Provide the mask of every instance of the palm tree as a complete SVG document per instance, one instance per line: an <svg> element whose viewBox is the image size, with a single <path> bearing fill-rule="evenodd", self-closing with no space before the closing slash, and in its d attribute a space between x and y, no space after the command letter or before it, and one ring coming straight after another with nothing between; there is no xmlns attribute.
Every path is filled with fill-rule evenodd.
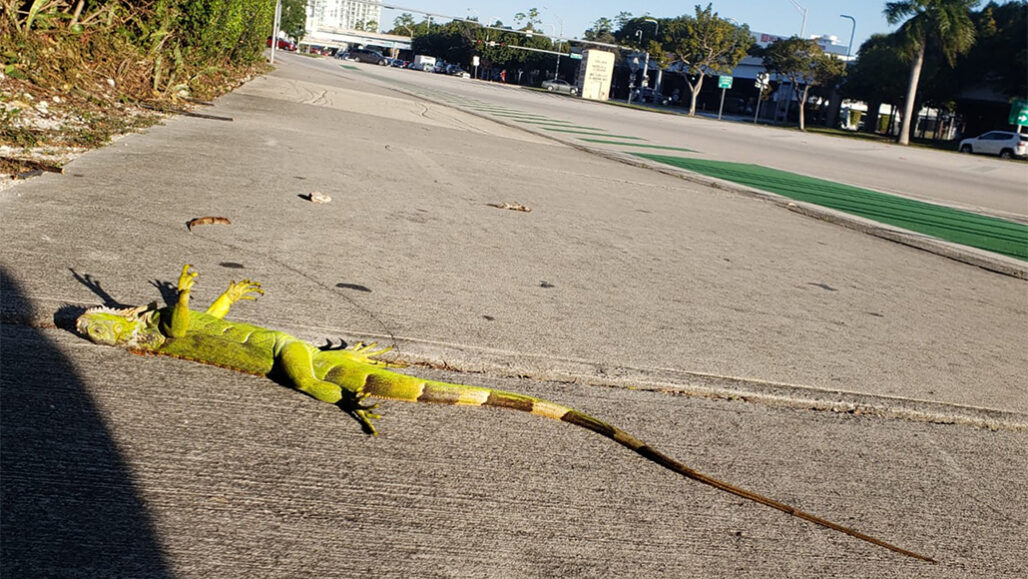
<svg viewBox="0 0 1028 579"><path fill-rule="evenodd" d="M927 46L931 44L942 52L950 66L954 65L956 57L967 52L975 42L975 28L970 16L970 10L979 4L979 0L904 0L886 3L884 14L891 25L903 22L899 30L913 56L899 139L899 144L909 145L909 136L918 84Z"/></svg>

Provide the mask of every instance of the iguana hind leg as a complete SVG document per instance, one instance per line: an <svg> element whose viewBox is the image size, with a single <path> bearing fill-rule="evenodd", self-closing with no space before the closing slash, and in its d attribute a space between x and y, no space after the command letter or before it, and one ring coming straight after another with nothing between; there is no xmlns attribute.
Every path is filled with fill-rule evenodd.
<svg viewBox="0 0 1028 579"><path fill-rule="evenodd" d="M380 415L372 412L379 404L366 405L362 403L368 396L361 386L342 385L319 379L315 373L313 355L323 356L324 352L319 352L314 347L299 341L294 341L284 346L280 351L279 358L282 368L297 389L321 401L336 405L349 413L360 422L365 431L371 434L378 434L371 421L380 418Z"/></svg>

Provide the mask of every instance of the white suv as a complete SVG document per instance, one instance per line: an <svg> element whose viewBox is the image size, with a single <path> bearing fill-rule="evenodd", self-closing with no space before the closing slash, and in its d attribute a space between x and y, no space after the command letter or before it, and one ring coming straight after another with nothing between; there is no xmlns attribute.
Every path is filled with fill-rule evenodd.
<svg viewBox="0 0 1028 579"><path fill-rule="evenodd" d="M1028 135L1005 131L990 131L977 137L961 140L959 147L960 152L967 153L974 153L995 154L1003 158L1024 157L1028 156Z"/></svg>

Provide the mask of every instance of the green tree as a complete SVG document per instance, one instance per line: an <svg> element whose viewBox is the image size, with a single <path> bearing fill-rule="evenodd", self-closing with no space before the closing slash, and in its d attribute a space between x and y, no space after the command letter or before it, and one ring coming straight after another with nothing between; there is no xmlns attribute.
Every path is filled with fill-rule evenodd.
<svg viewBox="0 0 1028 579"><path fill-rule="evenodd" d="M990 1L979 13L971 13L977 31L975 44L961 61L957 64L955 85L959 87L988 86L1009 97L1028 95L1028 44L1025 40L1025 32L1028 28L1028 2L1017 0L998 5Z"/></svg>
<svg viewBox="0 0 1028 579"><path fill-rule="evenodd" d="M540 13L537 8L530 8L527 13L521 12L514 15L514 19L515 23L522 27L521 30L535 30L535 26L541 24Z"/></svg>
<svg viewBox="0 0 1028 579"><path fill-rule="evenodd" d="M864 125L864 132L876 133L878 113L881 104L896 104L901 102L906 88L903 78L909 67L905 63L898 35L874 34L860 46L857 60L849 67L842 89L843 96L850 99L865 101L868 105L868 111Z"/></svg>
<svg viewBox="0 0 1028 579"><path fill-rule="evenodd" d="M794 95L799 105L799 129L805 132L805 105L811 88L815 86L824 86L832 83L844 74L845 66L842 61L825 53L823 49L813 40L803 39L794 36L788 39L776 41L767 47L764 52L764 64L767 69L786 79L791 83Z"/></svg>
<svg viewBox="0 0 1028 579"><path fill-rule="evenodd" d="M595 21L591 27L584 32L583 37L587 40L612 44L616 42L613 32L614 23L609 18L601 17Z"/></svg>
<svg viewBox="0 0 1028 579"><path fill-rule="evenodd" d="M950 66L954 65L957 56L966 53L975 43L975 28L970 16L970 10L978 4L980 0L903 0L887 3L884 11L887 21L891 24L902 23L899 30L912 57L907 91L898 143L904 145L909 144L910 132L919 82L927 48L930 44L945 57Z"/></svg>
<svg viewBox="0 0 1028 579"><path fill-rule="evenodd" d="M414 17L411 13L404 12L394 19L393 24L393 29L389 31L390 34L403 35L413 38L416 24Z"/></svg>
<svg viewBox="0 0 1028 579"><path fill-rule="evenodd" d="M731 72L747 54L748 49L754 43L747 25L739 26L713 12L712 5L708 4L706 8L695 5L695 16L683 16L670 20L663 26L664 40L661 50L669 52L683 64L686 82L691 92L689 115L695 115L697 100L706 75Z"/></svg>
<svg viewBox="0 0 1028 579"><path fill-rule="evenodd" d="M301 40L306 34L305 23L306 25L306 10L307 0L282 0L282 8L280 24L280 29L288 36L296 40Z"/></svg>

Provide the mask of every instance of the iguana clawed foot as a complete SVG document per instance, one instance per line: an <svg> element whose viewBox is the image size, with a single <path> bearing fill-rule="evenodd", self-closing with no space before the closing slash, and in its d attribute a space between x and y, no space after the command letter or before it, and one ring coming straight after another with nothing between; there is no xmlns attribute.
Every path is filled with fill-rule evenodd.
<svg viewBox="0 0 1028 579"><path fill-rule="evenodd" d="M195 284L195 281L198 276L198 272L192 270L193 266L187 263L183 267L181 274L179 278L177 288L179 292L187 292L191 290Z"/></svg>
<svg viewBox="0 0 1028 579"><path fill-rule="evenodd" d="M363 404L363 402L369 395L369 393L361 392L354 393L344 390L344 397L336 404L341 408L351 414L361 425L365 432L371 435L377 435L377 431L371 421L381 418L380 414L370 412L379 406L379 403L369 404Z"/></svg>
<svg viewBox="0 0 1028 579"><path fill-rule="evenodd" d="M259 295L264 295L264 291L261 287L259 282L254 282L248 279L245 279L239 282L232 280L225 294L233 303L242 300L256 300Z"/></svg>
<svg viewBox="0 0 1028 579"><path fill-rule="evenodd" d="M400 364L392 363L381 360L374 359L394 349L392 345L377 351L373 351L377 346L377 342L366 345L361 342L357 342L352 349L348 350L350 357L362 363L368 364L381 367L400 367Z"/></svg>

